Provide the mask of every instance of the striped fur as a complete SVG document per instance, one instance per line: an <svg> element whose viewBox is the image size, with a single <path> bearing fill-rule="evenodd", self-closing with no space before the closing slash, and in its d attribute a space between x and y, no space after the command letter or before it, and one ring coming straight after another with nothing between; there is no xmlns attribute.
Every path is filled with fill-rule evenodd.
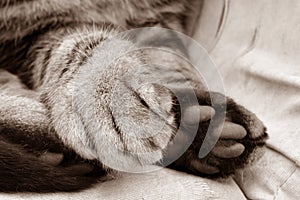
<svg viewBox="0 0 300 200"><path fill-rule="evenodd" d="M26 91L32 90L38 97L37 104L41 105L47 121L47 125L42 134L33 131L26 144L31 149L37 149L31 144L37 141L49 144L44 147L49 150L54 144L48 141L48 136L55 140L62 152L74 151L82 160L96 160L98 166L110 172L110 164L128 167L130 162L143 166L158 163L163 159L164 149L174 136L179 125L177 119L179 113L175 112L176 99L172 91L160 85L150 84L154 79L168 83L170 87L191 85L196 90L205 90L203 83L197 79L196 73L191 65L165 50L172 48L181 53L180 42L164 45L161 50L154 51L150 49L135 50L139 47L129 38L115 36L124 31L134 28L150 26L167 28L186 33L191 33L188 21L192 21L193 5L200 5L200 0L95 0L6 0L0 2L0 68L18 76L26 86L21 87ZM17 180L8 185L0 184L3 191L35 191L44 192L64 190L68 191L82 189L91 185L96 180L84 175L70 175L70 170L51 166L38 160L24 148L7 139L14 131L8 128L9 123L5 122L1 134L5 136L2 141L4 147L0 149L0 158L4 160L0 165L0 170L7 170ZM249 134L258 141L244 154L218 176L228 175L243 165L257 145L262 145L264 128L259 120L243 109L236 114L249 123L243 123L247 128L251 123L260 124L254 129L249 129ZM34 176L25 180L23 174L15 173L18 164L25 166L31 176L34 169L45 178L43 182ZM6 157L11 158L9 167L4 165ZM18 157L27 157L22 162L18 163ZM206 95L203 103L210 105ZM20 148L18 156L11 155ZM187 158L197 155L189 152ZM55 183L50 180L52 176L56 176ZM147 32L141 32L142 36L147 37ZM23 184L14 186L21 179ZM176 164L182 169L182 161ZM13 152L5 157L6 151ZM134 157L130 154L140 153ZM149 137L152 132L157 133ZM118 150L130 153L122 153Z"/></svg>

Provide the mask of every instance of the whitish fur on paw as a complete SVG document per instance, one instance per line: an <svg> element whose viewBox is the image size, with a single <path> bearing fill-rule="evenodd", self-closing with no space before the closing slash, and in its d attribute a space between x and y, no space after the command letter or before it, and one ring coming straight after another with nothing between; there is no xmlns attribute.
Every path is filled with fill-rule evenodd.
<svg viewBox="0 0 300 200"><path fill-rule="evenodd" d="M99 51L83 66L79 70L72 80L67 83L47 92L43 96L43 100L48 108L51 121L53 127L66 146L68 146L85 159L97 159L106 167L124 171L132 171L134 167L140 166L141 167L154 164L162 159L163 155L163 150L167 145L173 136L176 125L174 115L171 111L173 98L172 93L166 88L156 84L152 84L147 81L147 76L141 77L141 73L148 73L142 70L137 74L136 69L144 65L142 52L134 52L122 57L121 55L131 48L131 43L122 41L112 41L115 43L121 42L118 47L119 53L116 49L113 53L105 50L105 45L94 51ZM111 49L111 44L106 46ZM105 59L107 62L105 67Z"/></svg>

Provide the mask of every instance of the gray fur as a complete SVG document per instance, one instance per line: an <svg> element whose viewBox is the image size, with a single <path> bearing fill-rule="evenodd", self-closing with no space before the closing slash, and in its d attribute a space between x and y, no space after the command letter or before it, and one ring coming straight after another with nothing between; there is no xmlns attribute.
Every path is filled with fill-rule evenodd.
<svg viewBox="0 0 300 200"><path fill-rule="evenodd" d="M78 0L74 1L64 0L20 0L11 1L7 0L0 3L0 60L1 76L7 74L21 89L16 91L25 91L25 97L16 93L6 94L6 86L1 86L0 93L4 103L0 107L1 135L9 135L10 128L20 127L18 138L27 137L24 143L34 150L34 141L50 141L44 148L49 149L54 145L73 151L84 160L97 160L104 169L110 170L106 163L129 168L132 163L143 166L156 164L164 158L164 150L176 133L178 122L176 117L174 95L170 89L151 83L154 78L168 84L171 89L191 85L195 91L205 91L205 86L197 77L193 68L187 63L163 50L152 51L148 49L136 50L139 46L127 37L109 40L121 31L150 25L167 28L186 33L192 31L186 27L190 18L187 13L192 13L192 5L200 5L199 1L175 0ZM219 174L221 176L233 173L235 168L242 167L255 147L264 144L264 125L249 112L238 107L231 111L232 118L241 118L240 124L246 126L249 136L247 142L252 144L248 152ZM191 172L198 174L189 162L195 159L196 150L187 151L186 156L173 165L183 170L182 163ZM203 105L211 105L207 93L199 93L198 97L203 100ZM198 147L203 139L203 133L208 126L203 125L196 142ZM36 185L30 187L25 185L21 189L27 191L39 191ZM160 47L180 51L180 47L171 45ZM78 190L87 187L91 181L84 185L79 185ZM208 158L201 163L208 165ZM16 112L20 117L12 118ZM25 85L16 77L12 73L17 75ZM143 37L148 37L142 31ZM224 165L229 166L226 160ZM20 121L20 125L15 124Z"/></svg>

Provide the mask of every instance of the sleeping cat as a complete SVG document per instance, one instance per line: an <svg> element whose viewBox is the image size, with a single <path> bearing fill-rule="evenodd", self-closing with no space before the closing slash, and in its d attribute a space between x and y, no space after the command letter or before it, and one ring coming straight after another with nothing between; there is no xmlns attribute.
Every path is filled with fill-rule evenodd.
<svg viewBox="0 0 300 200"><path fill-rule="evenodd" d="M203 81L199 79L195 70L188 62L173 54L169 50L185 55L185 48L177 37L168 32L164 35L159 35L155 32L137 31L137 37L146 38L145 43L151 41L157 49L141 48L136 40L127 35L120 36L124 31L136 28L153 26L170 29L189 34L191 30L190 23L196 15L193 9L199 7L201 0L78 0L74 1L62 0L6 0L0 2L0 98L1 102L0 109L0 191L10 192L21 191L47 192L80 190L88 187L97 182L101 176L140 167L160 165L176 151L176 147L186 142L186 137L193 139L192 144L173 162L168 163L168 167L202 176L217 177L224 177L234 173L235 169L241 168L250 161L258 148L263 147L267 136L262 122L253 114L229 98L224 102L225 97L219 93L208 92ZM203 158L197 157L211 121L215 120L214 128L218 129L220 111L226 107L226 122L215 147ZM185 87L191 87L198 105L182 103L179 97L190 99L191 91ZM196 125L197 129L195 137L190 137L189 124ZM178 142L172 140L181 134ZM175 39L168 43L170 37Z"/></svg>

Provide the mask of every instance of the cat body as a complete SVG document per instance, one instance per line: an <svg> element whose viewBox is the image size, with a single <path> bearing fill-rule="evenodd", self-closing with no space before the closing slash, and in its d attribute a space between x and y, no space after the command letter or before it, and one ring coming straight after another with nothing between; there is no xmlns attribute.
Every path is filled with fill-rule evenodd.
<svg viewBox="0 0 300 200"><path fill-rule="evenodd" d="M177 109L184 109L177 106L178 100L173 92L188 85L194 89L200 105L212 106L211 99L220 98L219 94L210 94L189 63L170 53L167 49L185 54L180 42L165 42L171 34L155 36L155 31L150 33L144 30L137 31L137 38L141 36L152 42L157 39L155 46L160 48L154 51L140 46L132 38L122 35L124 31L136 28L152 26L170 29L185 33L191 33L189 23L196 16L192 14L194 5L200 5L201 1L171 0L126 0L122 1L96 0L63 1L59 0L48 1L42 0L7 0L0 3L0 57L1 79L0 98L2 103L0 111L1 144L0 151L0 191L31 191L44 192L81 190L92 184L98 180L90 175L72 173L72 168L59 165L52 165L40 159L40 151L64 152L65 156L74 153L81 163L88 163L99 168L105 172L128 170L135 166L144 166L158 163L165 157L165 149L176 134L179 127L178 116L184 114ZM266 136L264 126L254 115L228 98L227 105L228 121L242 125L248 133L244 138L231 138L245 146L245 152L233 159L220 158L213 152L203 159L197 157L208 126L207 122L201 123L193 145L170 167L199 175L226 176L233 173L235 169L243 166L257 147L263 146ZM165 85L153 84L153 79L162 81Z"/></svg>

